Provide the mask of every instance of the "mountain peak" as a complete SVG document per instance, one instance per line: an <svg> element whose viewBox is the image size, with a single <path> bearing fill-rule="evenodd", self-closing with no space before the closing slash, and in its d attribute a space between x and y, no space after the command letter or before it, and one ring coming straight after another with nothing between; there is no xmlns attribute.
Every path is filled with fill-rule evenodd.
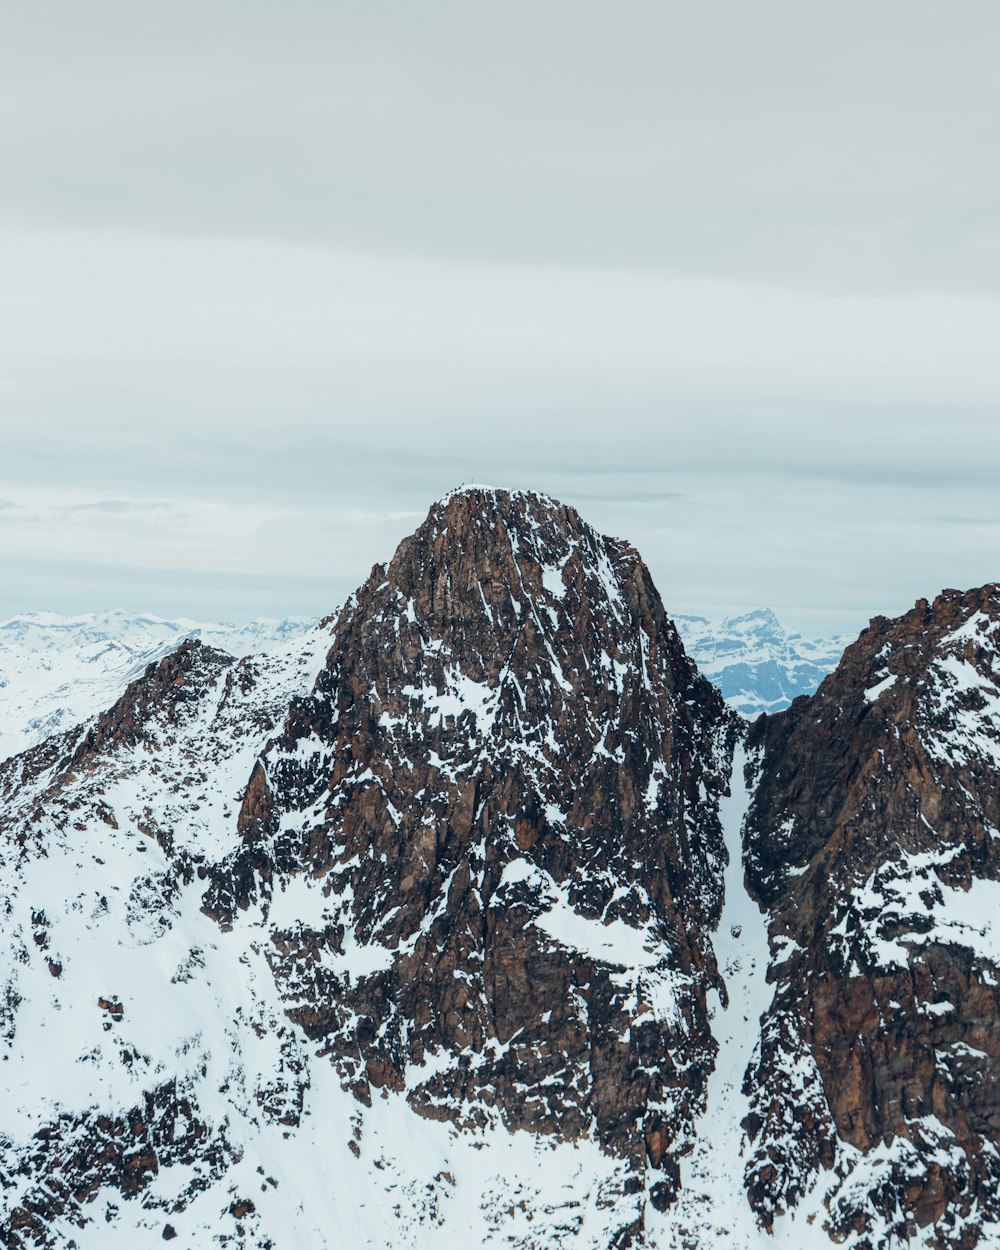
<svg viewBox="0 0 1000 1250"><path fill-rule="evenodd" d="M494 494L502 489L489 484L481 483L464 483L451 489L435 502L437 506L445 505L455 498L468 494Z"/></svg>
<svg viewBox="0 0 1000 1250"><path fill-rule="evenodd" d="M1000 912L1000 685L1000 586L988 585L964 592L948 590L895 619L876 616L814 695L752 726L748 739L758 777L744 828L747 883L770 911L772 950L782 949L758 1062L749 1079L758 1088L749 1124L755 1142L748 1165L751 1200L766 1225L786 1206L788 1192L804 1192L820 1161L846 1179L829 1206L838 1240L855 1229L873 1237L859 1243L883 1245L872 1233L905 1215L907 1233L917 1226L957 1227L1000 1218L1000 1164L993 1146L998 1105L996 1073L1000 1058L995 1022L1000 1014L995 918ZM954 1239L942 1233L937 1245L978 1244L978 1230ZM877 1158L857 1166L850 1154L890 1145Z"/></svg>
<svg viewBox="0 0 1000 1250"><path fill-rule="evenodd" d="M737 724L717 693L691 665L642 562L630 546L596 533L574 510L535 493L467 488L441 502L345 607L334 626L334 643L311 697L293 704L283 735L266 749L247 788L239 823L245 842L236 857L214 870L206 912L236 932L253 914L288 915L285 900L320 887L330 912L309 931L282 932L274 974L289 999L323 951L337 984L332 1009L315 1020L306 1007L293 1011L364 1104L380 1090L401 1093L418 1114L462 1126L496 1124L578 1140L591 1135L628 1169L620 1219L640 1219L647 1184L653 1206L670 1202L684 1145L705 1097L705 1075L711 1062L707 993L719 980L709 935L719 920L725 852L718 810Z"/></svg>
<svg viewBox="0 0 1000 1250"><path fill-rule="evenodd" d="M445 506L455 499L470 496L488 497L493 496L506 496L512 499L523 498L533 498L551 501L550 497L541 492L519 488L499 487L483 483L464 483L446 492L431 508Z"/></svg>
<svg viewBox="0 0 1000 1250"><path fill-rule="evenodd" d="M770 608L758 608L746 613L727 618L722 623L722 629L732 633L743 633L764 636L784 635L785 631L776 615Z"/></svg>
<svg viewBox="0 0 1000 1250"><path fill-rule="evenodd" d="M634 549L627 544L598 534L574 509L540 493L466 486L433 505L419 529L402 541L387 566L378 565L347 611L361 603L364 612L387 622L401 613L419 620L423 630L455 647L457 622L477 636L473 645L480 658L491 655L490 666L499 660L530 619L542 634L556 630L569 602L583 595L593 612L624 614L623 584L631 579L644 587L642 594L658 620L665 617L649 575Z"/></svg>
<svg viewBox="0 0 1000 1250"><path fill-rule="evenodd" d="M426 520L418 532L426 526L437 527L465 519L477 524L493 524L500 521L506 529L533 531L545 525L562 526L568 524L574 529L583 528L585 524L574 509L546 494L536 491L495 487L483 484L467 484L452 490L431 506Z"/></svg>
<svg viewBox="0 0 1000 1250"><path fill-rule="evenodd" d="M700 617L682 616L675 619L687 649L702 673L716 684L729 704L751 720L762 712L771 713L781 710L802 694L812 694L835 666L848 640L844 637L808 640L785 628L770 609L763 608L714 623Z"/></svg>

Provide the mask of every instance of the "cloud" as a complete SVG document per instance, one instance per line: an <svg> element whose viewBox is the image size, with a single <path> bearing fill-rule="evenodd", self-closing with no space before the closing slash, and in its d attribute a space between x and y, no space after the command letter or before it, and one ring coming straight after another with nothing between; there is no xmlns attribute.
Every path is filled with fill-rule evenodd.
<svg viewBox="0 0 1000 1250"><path fill-rule="evenodd" d="M685 499L684 491L642 490L620 489L622 490L601 492L581 490L572 492L576 500L588 502L606 502L626 504L631 503L638 504L659 503Z"/></svg>
<svg viewBox="0 0 1000 1250"><path fill-rule="evenodd" d="M163 13L118 0L14 6L0 57L0 200L6 220L198 237L237 238L484 262L651 267L678 276L786 284L836 291L989 291L1000 289L1000 228L992 211L999 190L993 123L1000 105L993 55L1000 32L1000 13L989 0L966 0L960 12L922 0L806 5L790 0L717 0L701 6L674 0L560 0L542 5L516 0L484 11L449 2L256 4L179 0Z"/></svg>
<svg viewBox="0 0 1000 1250"><path fill-rule="evenodd" d="M113 0L14 7L0 52L0 352L2 611L36 607L43 587L67 608L148 593L165 613L329 611L328 586L350 589L417 523L431 501L465 479L540 489L580 506L587 519L638 544L675 611L735 612L767 602L801 626L847 627L951 583L981 583L999 574L990 526L946 519L993 515L1000 454L1000 232L990 212L1000 193L992 120L1000 114L1000 81L992 66L1000 9L972 0L960 14L926 2L813 6L784 2L506 4L485 9L433 0L424 5L175 3L163 11Z"/></svg>
<svg viewBox="0 0 1000 1250"><path fill-rule="evenodd" d="M950 526L976 528L994 528L1000 525L1000 517L993 515L969 516L962 516L942 514L935 514L928 519L935 524Z"/></svg>
<svg viewBox="0 0 1000 1250"><path fill-rule="evenodd" d="M137 515L168 512L171 510L171 505L162 501L136 501L116 499L107 499L87 503L68 505L59 510L68 517L89 513L102 513L114 516Z"/></svg>

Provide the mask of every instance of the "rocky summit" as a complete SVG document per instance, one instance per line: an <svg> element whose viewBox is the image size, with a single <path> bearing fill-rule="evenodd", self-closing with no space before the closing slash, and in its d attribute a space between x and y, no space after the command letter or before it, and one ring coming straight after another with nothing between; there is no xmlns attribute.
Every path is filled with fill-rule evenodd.
<svg viewBox="0 0 1000 1250"><path fill-rule="evenodd" d="M905 1245L912 1239L943 1248L997 1244L1000 1205L1000 785L1000 586L966 592L947 591L896 620L875 619L815 695L750 729L754 794L745 825L747 881L768 912L774 994L761 1025L761 1049L748 1076L755 1106L747 1123L753 1143L746 1176L750 1199L765 1227L812 1186L820 1168L834 1176L826 1199L832 1233L871 1246Z"/></svg>
<svg viewBox="0 0 1000 1250"><path fill-rule="evenodd" d="M469 486L446 497L333 617L240 660L195 638L147 665L108 709L0 764L0 928L7 959L0 972L0 1242L13 1247L154 1246L269 1248L514 1246L523 1250L655 1246L670 1250L991 1245L999 1234L998 996L1000 795L1000 591L950 592L895 622L876 619L815 694L749 726L697 670L635 549L592 530L574 510L538 494Z"/></svg>

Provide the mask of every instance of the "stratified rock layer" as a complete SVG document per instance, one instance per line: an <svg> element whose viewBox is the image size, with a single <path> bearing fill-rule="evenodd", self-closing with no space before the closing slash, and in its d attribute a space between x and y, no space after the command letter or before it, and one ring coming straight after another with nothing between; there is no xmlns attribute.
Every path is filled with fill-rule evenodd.
<svg viewBox="0 0 1000 1250"><path fill-rule="evenodd" d="M995 922L1000 900L1000 587L947 592L896 620L875 619L812 698L797 700L787 712L758 721L750 733L757 790L745 826L747 882L770 911L774 1001L763 1023L760 1060L747 1076L756 1104L749 1125L757 1145L747 1171L751 1199L765 1224L800 1197L821 1167L834 1168L842 1179L830 1202L833 1232L861 1236L860 1245L885 1246L924 1232L933 1245L966 1247L978 1244L982 1227L1000 1215L1000 990Z"/></svg>

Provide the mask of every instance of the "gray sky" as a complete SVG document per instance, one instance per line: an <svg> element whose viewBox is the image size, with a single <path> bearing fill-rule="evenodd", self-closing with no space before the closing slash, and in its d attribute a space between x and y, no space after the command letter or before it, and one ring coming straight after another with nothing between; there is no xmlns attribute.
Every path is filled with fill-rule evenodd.
<svg viewBox="0 0 1000 1250"><path fill-rule="evenodd" d="M671 610L715 615L766 604L804 632L857 629L876 611L901 612L918 596L1000 578L1000 25L1000 7L989 3L580 3L268 3L0 2L0 612L116 606L198 616L318 613L334 607L452 485L471 480L544 489L640 547Z"/></svg>

